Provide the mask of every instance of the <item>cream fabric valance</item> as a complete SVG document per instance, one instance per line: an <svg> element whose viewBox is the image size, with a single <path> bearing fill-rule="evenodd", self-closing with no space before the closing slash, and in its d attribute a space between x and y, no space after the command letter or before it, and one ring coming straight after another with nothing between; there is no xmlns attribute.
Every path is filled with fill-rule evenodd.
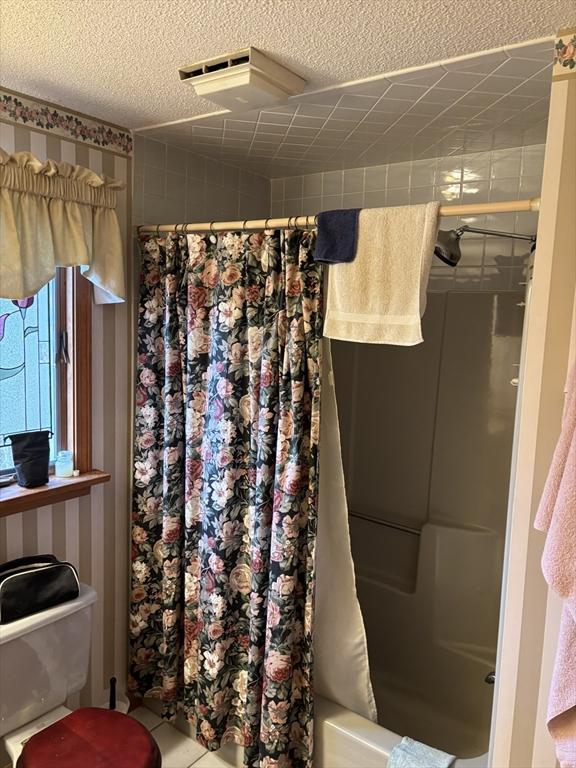
<svg viewBox="0 0 576 768"><path fill-rule="evenodd" d="M42 162L28 152L17 152L11 155L0 148L0 297L19 300L35 294L55 275L57 267L81 266L83 275L96 286L95 299L96 303L117 303L125 299L124 255L119 223L115 210L117 190L124 188L124 183L98 174L86 168L49 160Z"/></svg>

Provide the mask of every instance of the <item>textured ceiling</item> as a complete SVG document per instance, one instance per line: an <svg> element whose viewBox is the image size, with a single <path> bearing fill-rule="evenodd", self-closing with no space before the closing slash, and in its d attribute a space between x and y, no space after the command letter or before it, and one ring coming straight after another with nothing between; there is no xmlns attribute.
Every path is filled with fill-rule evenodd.
<svg viewBox="0 0 576 768"><path fill-rule="evenodd" d="M574 20L574 0L363 0L0 0L0 75L4 86L133 128L213 112L213 105L195 96L191 88L180 83L175 69L179 66L253 44L308 79L308 91L374 75L550 35Z"/></svg>
<svg viewBox="0 0 576 768"><path fill-rule="evenodd" d="M497 51L370 80L299 96L276 108L234 114L229 117L211 117L144 131L142 135L182 147L267 176L278 177L357 167L541 143L545 142L549 100L553 44L551 40Z"/></svg>

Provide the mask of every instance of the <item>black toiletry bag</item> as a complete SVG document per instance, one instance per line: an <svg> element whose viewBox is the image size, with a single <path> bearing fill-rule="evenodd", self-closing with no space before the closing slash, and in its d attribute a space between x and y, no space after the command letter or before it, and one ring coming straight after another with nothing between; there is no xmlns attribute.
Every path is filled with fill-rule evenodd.
<svg viewBox="0 0 576 768"><path fill-rule="evenodd" d="M30 556L12 560L0 565L0 624L5 624L79 597L79 580L75 567L69 563L59 561L53 554Z"/></svg>

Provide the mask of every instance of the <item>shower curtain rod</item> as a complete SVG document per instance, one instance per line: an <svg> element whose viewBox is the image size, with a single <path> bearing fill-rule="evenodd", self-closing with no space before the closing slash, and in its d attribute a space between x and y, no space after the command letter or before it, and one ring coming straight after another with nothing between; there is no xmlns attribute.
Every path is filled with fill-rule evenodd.
<svg viewBox="0 0 576 768"><path fill-rule="evenodd" d="M271 217L257 220L250 219L231 221L215 221L211 222L152 225L141 225L136 228L138 234L156 234L181 231L188 233L210 231L225 231L294 228L306 229L316 227L316 214L278 218ZM538 211L540 206L540 197L522 200L464 205L440 206L440 217L475 215L498 213Z"/></svg>

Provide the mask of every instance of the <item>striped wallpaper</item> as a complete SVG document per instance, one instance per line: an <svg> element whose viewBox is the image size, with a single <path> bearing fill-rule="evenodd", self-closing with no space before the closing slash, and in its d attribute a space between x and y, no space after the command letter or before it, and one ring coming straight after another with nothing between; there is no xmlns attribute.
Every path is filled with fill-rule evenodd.
<svg viewBox="0 0 576 768"><path fill-rule="evenodd" d="M93 487L91 495L0 519L0 562L24 555L51 552L78 567L81 581L92 585L99 594L94 613L91 661L88 684L72 704L102 703L110 676L117 675L121 690L126 676L127 642L128 545L129 517L129 423L132 355L130 350L131 300L121 305L93 305L93 466L111 474L111 482ZM3 120L0 124L0 146L8 152L29 151L39 158L78 164L126 182L126 190L119 193L117 210L124 240L128 248L130 235L131 157L122 155L36 128ZM4 763L0 750L0 766Z"/></svg>
<svg viewBox="0 0 576 768"><path fill-rule="evenodd" d="M129 578L130 451L131 447L131 401L136 309L136 291L132 290L128 302L115 305L93 305L93 467L111 473L111 482L92 487L91 495L0 519L0 562L24 555L49 552L78 566L81 581L97 589L98 597L93 616L91 663L88 682L81 694L68 703L72 706L98 704L105 699L109 677L117 676L120 696L125 688L128 645L127 637ZM0 118L0 146L8 152L29 151L39 158L78 164L127 182L127 190L118 194L117 210L126 244L129 287L134 287L135 273L131 227L133 223L182 220L182 196L186 193L187 213L195 220L201 218L188 194L179 189L181 162L170 164L172 150L184 155L184 167L190 175L189 185L199 201L208 195L215 177L223 181L226 169L226 196L220 186L211 203L211 217L215 219L231 215L225 204L230 196L240 216L266 216L269 208L270 185L268 180L215 162L154 142L140 142L133 158L91 144L89 140L79 141L13 120L4 112ZM151 169L155 175L149 179L152 205L144 211L144 187L138 183ZM136 203L132 211L133 166ZM0 767L7 759L0 746ZM143 150L144 144L149 145L147 154Z"/></svg>

